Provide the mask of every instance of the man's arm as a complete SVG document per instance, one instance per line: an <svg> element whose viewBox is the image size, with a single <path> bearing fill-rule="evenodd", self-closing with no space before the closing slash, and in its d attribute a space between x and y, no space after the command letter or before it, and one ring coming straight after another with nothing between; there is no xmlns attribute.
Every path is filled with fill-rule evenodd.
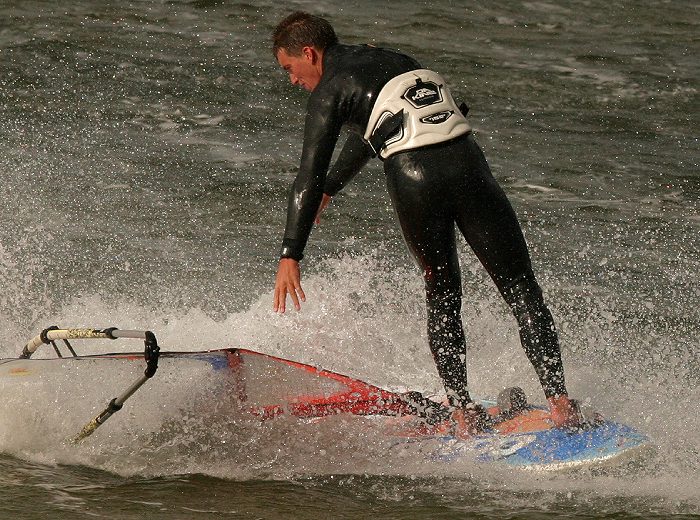
<svg viewBox="0 0 700 520"><path fill-rule="evenodd" d="M281 253L281 258L291 258L299 261L303 256L303 251L311 231L316 214L322 199L326 175L339 134L342 123L339 116L335 96L314 92L309 100L305 125L303 151L299 170L289 194L286 226Z"/></svg>
<svg viewBox="0 0 700 520"><path fill-rule="evenodd" d="M343 148L334 165L328 174L325 182L324 193L332 197L340 191L352 180L374 155L370 146L365 142L360 135L354 132L350 132Z"/></svg>
<svg viewBox="0 0 700 520"><path fill-rule="evenodd" d="M323 197L316 214L315 221L317 225L320 223L320 216L330 202L331 198L337 194L361 170L374 155L372 150L357 133L351 132L348 137L342 150L336 162L327 175L325 184Z"/></svg>
<svg viewBox="0 0 700 520"><path fill-rule="evenodd" d="M338 113L338 103L334 96L314 92L309 100L304 133L304 143L300 168L290 191L288 204L287 219L275 284L273 304L273 311L283 313L286 309L286 298L289 293L296 309L300 310L300 303L306 300L301 284L301 276L299 264L317 212L322 199L327 170L339 135L342 122Z"/></svg>

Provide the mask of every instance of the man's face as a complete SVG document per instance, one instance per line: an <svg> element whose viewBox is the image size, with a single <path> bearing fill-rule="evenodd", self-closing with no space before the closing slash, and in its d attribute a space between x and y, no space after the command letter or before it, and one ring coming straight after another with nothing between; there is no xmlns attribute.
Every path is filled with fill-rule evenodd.
<svg viewBox="0 0 700 520"><path fill-rule="evenodd" d="M280 65L289 74L290 82L294 85L298 85L310 92L314 90L320 81L321 77L321 58L318 52L312 47L305 47L299 56L290 55L285 49L280 49L277 53L277 59Z"/></svg>

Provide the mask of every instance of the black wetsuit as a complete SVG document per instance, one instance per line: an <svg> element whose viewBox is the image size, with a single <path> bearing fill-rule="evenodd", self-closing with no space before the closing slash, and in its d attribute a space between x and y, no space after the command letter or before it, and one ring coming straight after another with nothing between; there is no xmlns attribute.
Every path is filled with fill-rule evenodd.
<svg viewBox="0 0 700 520"><path fill-rule="evenodd" d="M455 224L492 278L517 319L522 344L537 373L547 398L565 394L563 367L554 323L533 273L526 243L515 214L503 191L492 176L486 160L470 133L447 142L397 153L384 161L388 189L407 244L423 271L426 288L430 348L452 405L465 405L471 401L467 388L466 347L461 318L461 280L455 238ZM323 194L334 195L375 155L362 138L378 93L391 78L422 67L412 58L388 49L337 44L324 51L322 78L308 101L301 166L290 193L287 221L281 256L300 260ZM352 130L332 170L326 175L343 124Z"/></svg>

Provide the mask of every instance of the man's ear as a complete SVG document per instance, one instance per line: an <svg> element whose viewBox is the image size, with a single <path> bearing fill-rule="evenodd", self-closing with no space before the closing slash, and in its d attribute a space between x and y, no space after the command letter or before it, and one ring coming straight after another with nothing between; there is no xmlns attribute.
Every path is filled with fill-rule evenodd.
<svg viewBox="0 0 700 520"><path fill-rule="evenodd" d="M314 47L309 46L302 48L302 52L305 57L310 61L312 65L315 65L317 61L319 56L318 53Z"/></svg>

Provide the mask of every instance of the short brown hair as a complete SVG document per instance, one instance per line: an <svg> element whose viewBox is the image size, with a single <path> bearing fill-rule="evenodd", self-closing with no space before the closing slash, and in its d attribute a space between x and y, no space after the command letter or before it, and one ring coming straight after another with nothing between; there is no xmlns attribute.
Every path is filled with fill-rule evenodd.
<svg viewBox="0 0 700 520"><path fill-rule="evenodd" d="M320 17L302 11L298 11L293 13L280 22L273 33L273 53L275 57L280 49L284 49L288 54L298 56L307 45L323 50L338 42L334 29L328 21Z"/></svg>

